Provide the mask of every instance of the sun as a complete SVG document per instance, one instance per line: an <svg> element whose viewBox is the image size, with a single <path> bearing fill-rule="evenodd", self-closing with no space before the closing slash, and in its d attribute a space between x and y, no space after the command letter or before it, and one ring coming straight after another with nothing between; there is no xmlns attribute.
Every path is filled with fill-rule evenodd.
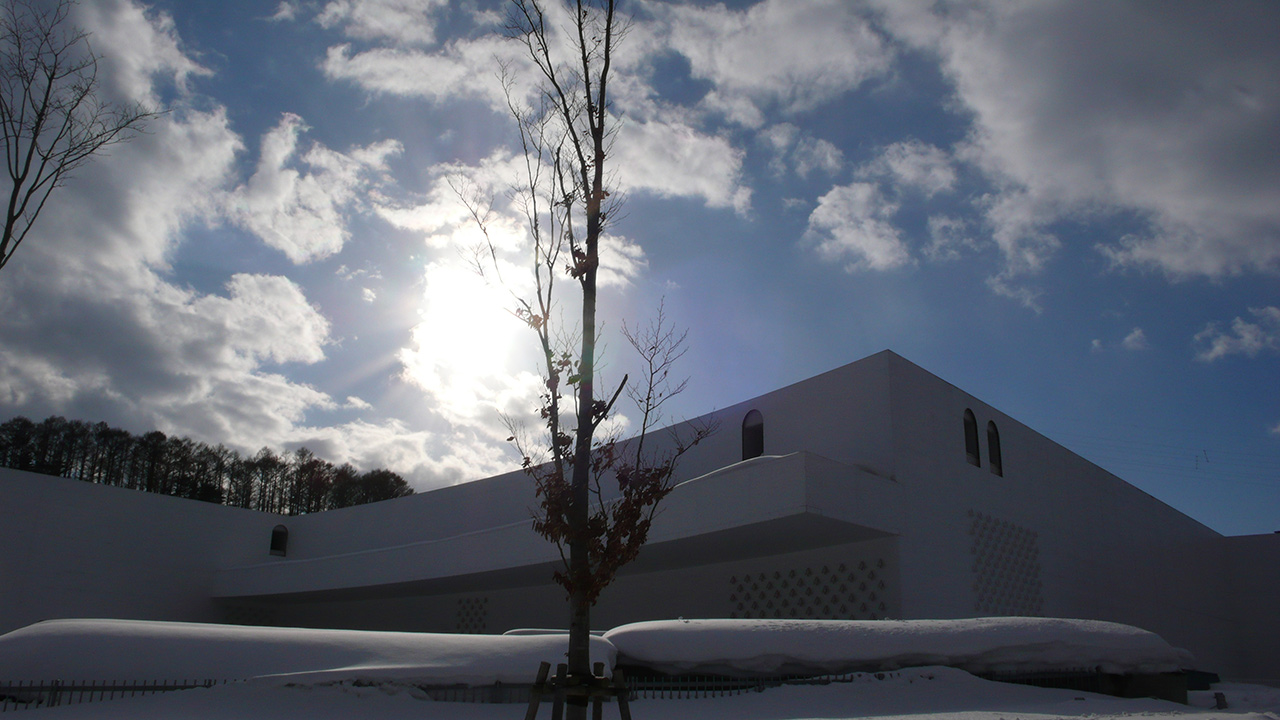
<svg viewBox="0 0 1280 720"><path fill-rule="evenodd" d="M413 329L410 344L400 354L406 379L430 393L448 414L469 416L486 408L501 407L512 391L514 379L530 370L529 353L535 350L531 332L512 312L519 304L511 291L471 270L462 263L436 262L425 269L425 286L419 310L419 321Z"/></svg>

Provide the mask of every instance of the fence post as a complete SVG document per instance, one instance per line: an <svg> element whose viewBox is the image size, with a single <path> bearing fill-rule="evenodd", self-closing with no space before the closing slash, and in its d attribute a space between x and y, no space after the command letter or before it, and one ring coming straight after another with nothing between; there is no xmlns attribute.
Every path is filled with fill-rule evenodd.
<svg viewBox="0 0 1280 720"><path fill-rule="evenodd" d="M529 703L525 718L527 720L535 720L542 697L546 687L546 683L550 668L550 664L544 660L540 664L534 685L531 689Z"/></svg>
<svg viewBox="0 0 1280 720"><path fill-rule="evenodd" d="M565 685L567 681L567 665L563 663L557 664L557 671L554 689L552 715L552 720L562 720L565 701Z"/></svg>
<svg viewBox="0 0 1280 720"><path fill-rule="evenodd" d="M617 699L619 710L620 720L631 720L629 708L629 698L630 690L626 683L625 677L622 670L615 668L613 679L614 684L618 691Z"/></svg>

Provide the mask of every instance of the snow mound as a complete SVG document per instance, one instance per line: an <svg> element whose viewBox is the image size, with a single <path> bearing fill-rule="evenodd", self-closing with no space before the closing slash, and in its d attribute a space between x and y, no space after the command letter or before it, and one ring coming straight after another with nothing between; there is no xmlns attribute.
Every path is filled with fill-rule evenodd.
<svg viewBox="0 0 1280 720"><path fill-rule="evenodd" d="M827 620L685 620L645 622L619 626L603 636L617 648L619 664L642 665L668 674L701 673L740 676L839 673L936 665L962 669L973 673L1002 672L1026 673L1074 668L1098 669L1110 673L1153 673L1177 671L1191 662L1191 654L1171 646L1156 634L1126 625L1099 621L1049 618L1002 617L953 620L859 621Z"/></svg>
<svg viewBox="0 0 1280 720"><path fill-rule="evenodd" d="M0 678L9 681L36 680L77 681L276 678L291 683L331 682L352 679L390 679L436 684L532 683L540 661L563 662L567 640L566 635L504 636L259 627L169 622L91 619L48 620L0 636ZM607 641L592 637L592 660L614 666L615 650Z"/></svg>

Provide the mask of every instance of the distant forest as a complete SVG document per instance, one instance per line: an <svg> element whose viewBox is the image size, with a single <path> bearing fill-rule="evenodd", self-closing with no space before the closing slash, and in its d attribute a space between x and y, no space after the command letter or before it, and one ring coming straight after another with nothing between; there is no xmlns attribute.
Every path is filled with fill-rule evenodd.
<svg viewBox="0 0 1280 720"><path fill-rule="evenodd" d="M335 466L304 448L280 456L266 446L251 458L242 458L236 451L154 431L138 436L101 422L94 424L53 415L40 423L19 416L0 425L0 467L10 468L286 515L296 515L374 502L413 494L413 489L397 474L383 468L361 473L349 464Z"/></svg>

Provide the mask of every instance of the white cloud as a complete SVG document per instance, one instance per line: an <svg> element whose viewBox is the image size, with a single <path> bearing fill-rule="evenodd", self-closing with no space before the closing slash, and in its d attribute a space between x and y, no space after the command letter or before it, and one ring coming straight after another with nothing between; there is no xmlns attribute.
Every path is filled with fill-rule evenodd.
<svg viewBox="0 0 1280 720"><path fill-rule="evenodd" d="M767 0L740 12L721 5L653 5L649 7L665 27L664 35L671 48L689 59L693 76L711 81L715 86L702 102L745 126L758 127L764 124L764 111L776 107L791 115L812 110L886 71L892 55L890 48L855 11L853 6L840 0L821 0L803 3Z"/></svg>
<svg viewBox="0 0 1280 720"><path fill-rule="evenodd" d="M1056 220L1097 218L1113 212L1133 213L1147 228L1122 238L1103 238L1099 248L1118 266L1154 268L1176 277L1194 275L1218 277L1249 271L1280 270L1280 164L1273 162L1275 129L1280 123L1280 48L1271 29L1280 21L1280 6L1253 3L1158 5L1058 1L1027 4L989 2L918 5L880 1L887 27L902 40L941 57L943 72L955 83L957 100L974 118L962 155L995 182L999 195L987 204L987 218L1008 261L1005 272L993 280L1011 287L1042 268L1059 244L1044 228Z"/></svg>
<svg viewBox="0 0 1280 720"><path fill-rule="evenodd" d="M800 140L793 154L796 174L805 179L813 170L819 170L828 175L835 175L843 167L843 152L831 142L821 139L806 137Z"/></svg>
<svg viewBox="0 0 1280 720"><path fill-rule="evenodd" d="M861 169L860 175L865 177L886 176L892 179L896 185L916 189L928 196L953 189L957 179L956 172L947 153L939 148L914 139L892 144L884 148L880 155Z"/></svg>
<svg viewBox="0 0 1280 720"><path fill-rule="evenodd" d="M297 19L298 9L298 4L287 0L281 0L278 4L275 12L269 19L276 22L291 21Z"/></svg>
<svg viewBox="0 0 1280 720"><path fill-rule="evenodd" d="M818 170L827 175L834 175L844 166L843 152L831 142L803 134L798 127L790 123L778 123L761 131L760 137L770 147L774 156L770 162L770 167L776 175L781 176L786 172L788 159L796 174L802 178L807 178L811 172Z"/></svg>
<svg viewBox="0 0 1280 720"><path fill-rule="evenodd" d="M1121 346L1125 349L1131 351L1136 351L1145 350L1149 348L1148 342L1144 332L1141 328L1136 327L1121 341Z"/></svg>
<svg viewBox="0 0 1280 720"><path fill-rule="evenodd" d="M598 288L626 287L647 268L648 261L641 246L628 238L618 235L606 234L601 237L599 250L600 260L600 268L597 279Z"/></svg>
<svg viewBox="0 0 1280 720"><path fill-rule="evenodd" d="M189 342L208 343L214 337L225 350L243 355L246 363L256 365L266 361L277 363L297 362L314 363L324 359L323 346L328 341L329 323L307 300L300 287L288 279L279 276L235 274L227 284L228 297L208 295L192 299L190 306L191 315L171 337L174 344L181 345L185 335Z"/></svg>
<svg viewBox="0 0 1280 720"><path fill-rule="evenodd" d="M140 102L157 108L161 105L156 85L159 78L172 83L183 93L188 91L189 76L206 76L212 73L184 54L172 19L168 14L152 10L128 0L102 0L98 2L73 4L75 24L90 31L93 50L102 56L99 61L99 78L106 81L104 87L119 100Z"/></svg>
<svg viewBox="0 0 1280 720"><path fill-rule="evenodd" d="M1231 323L1229 329L1223 329L1216 323L1210 323L1194 337L1194 342L1201 347L1197 354L1197 359L1207 362L1238 354L1254 357L1264 351L1280 351L1280 308L1274 306L1248 308L1256 322L1250 322L1238 316Z"/></svg>
<svg viewBox="0 0 1280 720"><path fill-rule="evenodd" d="M507 63L526 82L536 75L517 45L493 34L471 40L453 41L436 51L396 47L378 47L354 53L349 43L329 47L321 67L329 79L350 81L371 92L427 98L436 102L456 98L473 98L485 100L495 112L507 112L506 97L496 76L500 64ZM530 97L532 87L523 86L516 88L516 98Z"/></svg>
<svg viewBox="0 0 1280 720"><path fill-rule="evenodd" d="M751 192L742 182L743 153L726 139L697 129L697 116L684 109L655 100L655 92L644 77L646 57L662 49L652 28L639 25L633 27L614 59L611 78L612 97L617 116L618 136L610 166L618 188L628 194L641 192L663 197L695 197L714 208L729 208L744 214L750 207ZM436 49L409 47L388 33L374 34L390 38L390 44L356 52L348 43L329 47L323 67L328 78L351 81L371 92L422 97L438 102L460 99L480 99L499 115L509 116L508 98L498 78L499 67L505 66L507 79L511 81L511 99L518 104L536 102L539 74L521 45L493 32L451 41ZM552 50L565 58L565 39L558 29L567 18L561 5L548 5ZM821 162L822 147L812 150L810 164Z"/></svg>
<svg viewBox="0 0 1280 720"><path fill-rule="evenodd" d="M818 205L809 216L808 235L816 240L819 255L832 262L845 262L845 269L851 271L862 269L887 270L907 264L911 260L907 249L892 221L898 205L886 199L875 184L856 182L847 185L835 187L819 199Z"/></svg>
<svg viewBox="0 0 1280 720"><path fill-rule="evenodd" d="M325 28L341 27L348 36L363 39L377 39L386 38L398 43L429 45L435 43L435 11L448 5L448 0L331 0L317 16L317 21Z"/></svg>
<svg viewBox="0 0 1280 720"><path fill-rule="evenodd" d="M975 249L976 243L972 236L971 229L963 219L947 216L929 216L928 221L930 240L924 249L925 256L932 260L943 261L959 259L963 251Z"/></svg>
<svg viewBox="0 0 1280 720"><path fill-rule="evenodd" d="M349 235L343 212L354 206L386 169L386 159L403 149L397 141L386 141L362 148L356 148L345 154L336 152L316 143L297 159L307 168L305 172L288 166L296 158L299 134L306 129L301 117L286 113L278 125L263 137L258 165L253 175L244 186L236 189L228 198L230 212L236 221L297 263L303 263L334 254L340 250Z"/></svg>
<svg viewBox="0 0 1280 720"><path fill-rule="evenodd" d="M694 197L702 199L709 207L730 208L741 214L750 209L751 191L742 182L743 153L731 145L728 140L700 132L679 118L667 117L636 122L629 120L622 126L613 159L619 187L628 192L646 192L662 197Z"/></svg>
<svg viewBox="0 0 1280 720"><path fill-rule="evenodd" d="M423 490L480 478L510 470L518 464L505 444L463 429L450 433L412 429L400 420L391 419L380 422L355 421L327 427L300 427L293 434L290 445L307 447L321 457L337 462L348 461L361 468L383 467L391 469L401 475L419 490Z"/></svg>

